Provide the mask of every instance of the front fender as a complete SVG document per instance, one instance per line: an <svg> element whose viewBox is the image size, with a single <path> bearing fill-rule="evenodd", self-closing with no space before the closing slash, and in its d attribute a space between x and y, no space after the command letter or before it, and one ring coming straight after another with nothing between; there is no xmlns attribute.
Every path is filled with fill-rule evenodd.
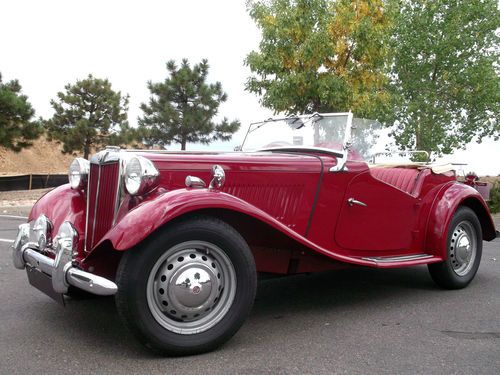
<svg viewBox="0 0 500 375"><path fill-rule="evenodd" d="M445 260L447 257L447 236L449 226L454 214L460 205L467 206L474 210L481 224L483 233L483 239L487 240L491 240L496 237L494 224L487 206L478 191L469 186L459 182L454 181L447 184L440 190L435 199L431 211L427 227L427 231L425 247L426 251L442 256Z"/></svg>
<svg viewBox="0 0 500 375"><path fill-rule="evenodd" d="M80 191L72 189L69 184L64 184L50 191L44 195L34 204L28 217L28 221L36 220L39 215L43 214L49 218L54 226L53 230L53 234L57 233L60 226L64 221L68 221L73 224L79 235L79 240L78 249L82 249L85 235L86 201L84 194Z"/></svg>
<svg viewBox="0 0 500 375"><path fill-rule="evenodd" d="M151 200L145 201L130 211L101 239L100 243L110 241L115 249L121 251L131 248L143 240L160 227L172 220L187 213L210 208L227 209L247 214L271 225L282 231L291 231L287 227L263 211L238 198L223 192L205 189L176 189Z"/></svg>

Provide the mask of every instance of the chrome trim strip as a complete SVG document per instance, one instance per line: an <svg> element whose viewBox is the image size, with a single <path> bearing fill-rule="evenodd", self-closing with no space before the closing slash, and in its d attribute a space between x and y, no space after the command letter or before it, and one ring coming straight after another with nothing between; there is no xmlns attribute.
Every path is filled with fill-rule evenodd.
<svg viewBox="0 0 500 375"><path fill-rule="evenodd" d="M95 200L94 213L93 219L92 234L92 242L94 242L95 236L95 229L97 213L97 210L99 198L100 181L101 175L101 171L102 167L103 166L99 165L99 170L97 184ZM90 244L91 248L93 245L94 244Z"/></svg>
<svg viewBox="0 0 500 375"><path fill-rule="evenodd" d="M118 162L119 163L118 170L118 174L116 183L117 183L115 202L114 213L112 223L113 227L116 223L118 212L121 202L123 195L123 190L122 183L123 179L122 177L124 173L125 165L125 160L121 157Z"/></svg>
<svg viewBox="0 0 500 375"><path fill-rule="evenodd" d="M87 238L88 232L88 228L89 216L88 218L89 209L90 195L89 197L90 189L91 172L91 168L90 166L87 181L86 198L86 202L85 223L85 233L84 248L84 252L88 252L90 251L87 247L87 242L88 236Z"/></svg>
<svg viewBox="0 0 500 375"><path fill-rule="evenodd" d="M379 263L387 263L403 261L419 260L431 258L433 257L433 255L427 254L416 254L414 255L401 256L389 257L364 257L360 259L376 262Z"/></svg>

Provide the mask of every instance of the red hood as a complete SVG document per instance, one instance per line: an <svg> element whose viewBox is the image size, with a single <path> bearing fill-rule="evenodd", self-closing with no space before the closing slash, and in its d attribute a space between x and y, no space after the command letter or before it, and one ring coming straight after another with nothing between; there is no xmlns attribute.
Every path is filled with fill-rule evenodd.
<svg viewBox="0 0 500 375"><path fill-rule="evenodd" d="M293 172L299 171L303 173L313 172L318 173L321 169L321 161L315 156L293 154L264 152L254 153L230 152L156 152L137 152L137 154L147 158L153 162L160 172L168 170L209 172L212 166L217 164L224 168L226 172L231 171L260 171Z"/></svg>

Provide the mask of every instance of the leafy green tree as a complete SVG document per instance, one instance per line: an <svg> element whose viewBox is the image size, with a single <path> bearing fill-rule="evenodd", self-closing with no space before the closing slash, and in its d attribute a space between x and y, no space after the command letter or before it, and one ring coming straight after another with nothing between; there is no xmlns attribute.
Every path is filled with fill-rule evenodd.
<svg viewBox="0 0 500 375"><path fill-rule="evenodd" d="M208 144L217 140L227 141L231 139L233 133L239 129L240 125L239 121L230 121L224 117L219 124L212 121L218 112L219 105L227 100L227 94L223 91L221 83L210 84L206 83L209 66L206 58L191 68L187 59L183 59L179 68L173 60L167 62L168 77L162 82L154 83L149 81L147 85L152 95L148 104L142 103L141 108L145 115L139 119L139 130L143 135L146 144L165 146L174 143L180 143L182 151L186 149L186 142Z"/></svg>
<svg viewBox="0 0 500 375"><path fill-rule="evenodd" d="M249 78L246 85L247 90L260 96L262 105L277 112L296 113L343 111L351 110L359 117L377 117L387 109L390 99L387 89L387 65L389 53L389 40L391 29L391 8L382 0L359 1L345 0L272 0L249 2L249 13L262 32L262 38L258 50L250 52L245 61L253 73Z"/></svg>
<svg viewBox="0 0 500 375"><path fill-rule="evenodd" d="M405 149L418 149L439 155L464 146L476 137L480 140L487 136L494 136L497 140L500 136L499 119L500 91L498 71L499 53L498 36L496 32L500 26L500 17L497 0L402 0L396 21L393 44L395 56L392 75L395 101L394 111L397 128L394 133L397 143Z"/></svg>
<svg viewBox="0 0 500 375"><path fill-rule="evenodd" d="M27 96L21 93L22 87L16 79L9 82L3 83L1 73L0 75L0 145L17 152L24 148L31 146L33 140L39 136L42 130L39 121L34 121L33 119L35 112L28 100Z"/></svg>
<svg viewBox="0 0 500 375"><path fill-rule="evenodd" d="M491 212L496 213L500 212L500 180L496 180L498 181L494 182L490 192L490 200L487 202Z"/></svg>
<svg viewBox="0 0 500 375"><path fill-rule="evenodd" d="M85 79L79 80L74 84L65 85L65 91L57 93L57 99L50 102L55 112L54 116L46 122L49 136L63 143L63 153L72 153L76 151L83 153L83 157L87 159L92 149L110 145L128 144L133 138L133 131L129 128L127 120L128 100L128 95L123 96L111 88L111 83L106 79L98 79L90 75Z"/></svg>

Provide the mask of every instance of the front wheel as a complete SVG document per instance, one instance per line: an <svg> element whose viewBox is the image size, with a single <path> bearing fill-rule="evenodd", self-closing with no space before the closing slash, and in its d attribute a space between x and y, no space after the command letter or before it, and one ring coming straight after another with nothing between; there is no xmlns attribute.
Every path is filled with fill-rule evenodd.
<svg viewBox="0 0 500 375"><path fill-rule="evenodd" d="M149 238L142 247L131 250L124 254L117 272L118 291L116 300L119 313L127 325L143 344L156 351L170 355L183 355L200 353L214 349L229 339L240 328L250 311L255 297L257 276L253 256L247 244L235 229L223 222L214 218L204 217L180 222Z"/></svg>
<svg viewBox="0 0 500 375"><path fill-rule="evenodd" d="M474 211L467 207L460 207L456 212L450 224L447 239L447 260L440 263L430 264L428 267L432 279L440 286L447 289L460 289L466 287L473 279L479 267L482 253L482 232L480 223Z"/></svg>

